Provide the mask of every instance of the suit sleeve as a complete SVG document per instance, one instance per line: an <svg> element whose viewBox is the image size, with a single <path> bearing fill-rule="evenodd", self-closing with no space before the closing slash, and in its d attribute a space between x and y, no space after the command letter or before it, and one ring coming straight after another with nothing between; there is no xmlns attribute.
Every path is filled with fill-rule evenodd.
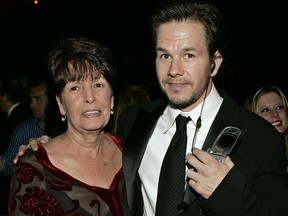
<svg viewBox="0 0 288 216"><path fill-rule="evenodd" d="M235 159L234 166L208 200L203 201L205 208L215 216L243 216L254 216L258 215L265 216L288 216L288 179L285 170L287 163L285 156L284 143L280 136L273 136L273 139L269 139L270 141L263 141L262 146L251 154L242 152L241 158L239 155ZM243 165L238 167L237 162L240 157L245 164L245 166Z"/></svg>

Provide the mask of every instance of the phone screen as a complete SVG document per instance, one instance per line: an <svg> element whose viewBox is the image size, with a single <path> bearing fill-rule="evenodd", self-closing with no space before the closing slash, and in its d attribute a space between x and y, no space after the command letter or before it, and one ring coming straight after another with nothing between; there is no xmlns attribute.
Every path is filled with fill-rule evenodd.
<svg viewBox="0 0 288 216"><path fill-rule="evenodd" d="M219 149L223 151L226 151L230 149L228 148L231 148L236 140L236 137L232 135L228 134L225 134L221 137L220 138L218 144L215 146Z"/></svg>
<svg viewBox="0 0 288 216"><path fill-rule="evenodd" d="M231 126L227 126L227 127L223 129L216 139L214 143L211 148L210 148L206 151L213 156L216 159L220 161L224 161L226 155L230 153L237 141L241 133L241 131L239 128Z"/></svg>

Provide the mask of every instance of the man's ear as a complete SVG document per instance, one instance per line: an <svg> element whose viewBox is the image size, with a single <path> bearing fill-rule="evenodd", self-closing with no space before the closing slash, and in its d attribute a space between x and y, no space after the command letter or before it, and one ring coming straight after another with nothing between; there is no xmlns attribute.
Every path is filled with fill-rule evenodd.
<svg viewBox="0 0 288 216"><path fill-rule="evenodd" d="M222 63L223 59L223 58L222 54L218 51L216 51L212 60L214 62L212 66L214 67L213 72L211 68L211 72L210 76L213 77L217 74L220 67Z"/></svg>

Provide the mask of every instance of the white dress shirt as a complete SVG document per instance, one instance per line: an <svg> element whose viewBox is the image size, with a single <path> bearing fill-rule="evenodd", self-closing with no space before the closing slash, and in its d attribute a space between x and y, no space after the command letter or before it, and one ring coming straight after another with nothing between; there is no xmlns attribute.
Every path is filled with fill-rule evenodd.
<svg viewBox="0 0 288 216"><path fill-rule="evenodd" d="M143 197L144 207L143 215L151 216L155 215L157 197L158 183L162 162L171 140L176 130L175 118L180 114L187 116L189 115L192 120L187 124L187 136L188 136L186 153L191 152L193 138L196 126L197 119L199 118L201 111L203 102L190 112L184 113L177 109L174 109L168 106L158 120L157 124L151 136L138 171L141 179L142 184L141 188ZM195 144L196 147L201 149L213 121L221 105L223 100L218 93L216 89L213 85L210 93L205 100L203 107L201 118L202 119L201 126L198 132Z"/></svg>

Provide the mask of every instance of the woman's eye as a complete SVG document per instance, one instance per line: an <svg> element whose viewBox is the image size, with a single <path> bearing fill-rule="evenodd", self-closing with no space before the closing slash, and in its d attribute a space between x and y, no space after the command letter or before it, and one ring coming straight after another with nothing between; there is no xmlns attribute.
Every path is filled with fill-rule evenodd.
<svg viewBox="0 0 288 216"><path fill-rule="evenodd" d="M261 110L261 113L269 112L269 109L267 108L265 108Z"/></svg>
<svg viewBox="0 0 288 216"><path fill-rule="evenodd" d="M79 87L78 86L74 86L70 88L71 91L75 91L79 89Z"/></svg>
<svg viewBox="0 0 288 216"><path fill-rule="evenodd" d="M100 88L104 86L102 83L96 83L95 86L96 88Z"/></svg>
<svg viewBox="0 0 288 216"><path fill-rule="evenodd" d="M280 105L276 107L276 110L283 110L284 108L284 106L282 105Z"/></svg>

